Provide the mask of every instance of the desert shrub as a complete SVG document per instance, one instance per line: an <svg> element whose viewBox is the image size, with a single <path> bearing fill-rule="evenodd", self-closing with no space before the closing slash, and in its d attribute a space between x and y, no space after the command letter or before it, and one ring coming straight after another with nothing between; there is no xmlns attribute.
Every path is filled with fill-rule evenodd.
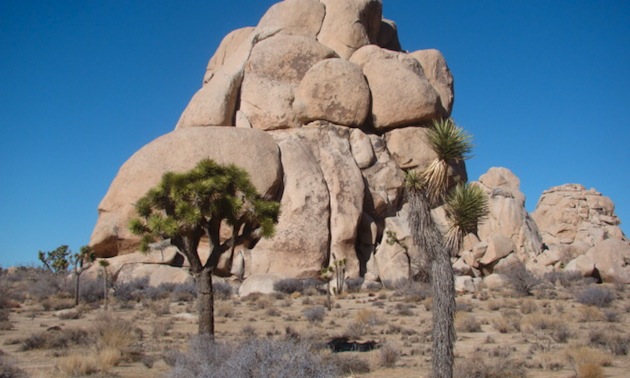
<svg viewBox="0 0 630 378"><path fill-rule="evenodd" d="M384 323L384 320L379 315L376 311L368 309L361 309L356 313L354 318L356 322L364 323L370 327L373 327Z"/></svg>
<svg viewBox="0 0 630 378"><path fill-rule="evenodd" d="M481 324L474 315L470 314L464 314L457 312L455 322L455 327L457 331L464 332L482 332Z"/></svg>
<svg viewBox="0 0 630 378"><path fill-rule="evenodd" d="M508 357L500 358L494 361L478 353L476 353L464 359L456 359L453 374L453 378L523 378L527 376L524 362Z"/></svg>
<svg viewBox="0 0 630 378"><path fill-rule="evenodd" d="M526 315L521 322L521 329L528 333L533 333L536 331L541 331L549 336L557 342L563 343L567 342L568 338L571 336L569 328L566 321L554 316L537 313Z"/></svg>
<svg viewBox="0 0 630 378"><path fill-rule="evenodd" d="M80 310L74 309L70 309L68 310L59 312L57 315L58 318L64 320L72 320L79 319L83 314L84 313Z"/></svg>
<svg viewBox="0 0 630 378"><path fill-rule="evenodd" d="M346 285L349 293L356 293L360 291L365 278L361 277L356 277L354 278L349 278L345 280Z"/></svg>
<svg viewBox="0 0 630 378"><path fill-rule="evenodd" d="M432 292L430 287L427 283L410 280L400 280L390 284L392 286L385 286L394 288L393 297L400 297L404 300L408 302L420 302L432 296Z"/></svg>
<svg viewBox="0 0 630 378"><path fill-rule="evenodd" d="M379 349L378 356L379 366L390 368L394 367L396 363L400 358L401 353L399 349L392 345L388 343L384 343Z"/></svg>
<svg viewBox="0 0 630 378"><path fill-rule="evenodd" d="M116 282L113 286L113 296L117 299L122 302L128 302L132 301L137 302L141 300L144 296L144 292L149 286L149 281L148 277L144 277L125 282Z"/></svg>
<svg viewBox="0 0 630 378"><path fill-rule="evenodd" d="M125 355L130 358L131 356L130 350L135 342L142 338L142 331L133 325L133 323L120 317L116 317L109 313L101 313L93 322L94 335L96 340L96 344L97 350L114 349L121 351Z"/></svg>
<svg viewBox="0 0 630 378"><path fill-rule="evenodd" d="M148 303L148 306L151 312L157 316L161 316L165 315L170 314L170 303L171 303L169 298L164 298L159 300L153 301Z"/></svg>
<svg viewBox="0 0 630 378"><path fill-rule="evenodd" d="M599 307L608 307L615 298L614 293L610 290L606 288L602 287L596 287L592 286L586 288L578 293L575 299L580 303L587 305Z"/></svg>
<svg viewBox="0 0 630 378"><path fill-rule="evenodd" d="M230 299L233 293L233 288L229 283L221 281L213 283L213 292L216 299L225 300Z"/></svg>
<svg viewBox="0 0 630 378"><path fill-rule="evenodd" d="M456 311L459 312L472 312L473 308L472 304L469 301L465 300L458 300L456 303Z"/></svg>
<svg viewBox="0 0 630 378"><path fill-rule="evenodd" d="M44 269L34 268L30 268L30 271L26 278L23 282L27 282L26 291L30 297L37 300L41 300L64 293L66 288L66 280L67 278L65 273L54 273Z"/></svg>
<svg viewBox="0 0 630 378"><path fill-rule="evenodd" d="M604 310L603 313L604 320L611 323L615 323L620 321L620 319L619 315L616 311L610 310Z"/></svg>
<svg viewBox="0 0 630 378"><path fill-rule="evenodd" d="M594 322L601 321L605 320L604 315L600 309L592 306L583 306L577 309L577 320L580 322Z"/></svg>
<svg viewBox="0 0 630 378"><path fill-rule="evenodd" d="M520 305L520 309L521 313L526 314L530 314L536 312L539 308L535 301L530 299L531 300L526 300L522 301Z"/></svg>
<svg viewBox="0 0 630 378"><path fill-rule="evenodd" d="M143 289L141 293L143 299L147 299L153 301L158 301L170 298L171 294L174 290L177 285L172 283L162 283L157 286L148 286Z"/></svg>
<svg viewBox="0 0 630 378"><path fill-rule="evenodd" d="M540 285L542 281L528 270L522 262L515 262L498 269L498 271L506 280L515 292L521 295L529 296L533 294L533 290L536 286Z"/></svg>
<svg viewBox="0 0 630 378"><path fill-rule="evenodd" d="M356 321L352 321L346 328L345 335L352 339L359 339L370 332L372 328L368 325L364 323Z"/></svg>
<svg viewBox="0 0 630 378"><path fill-rule="evenodd" d="M225 303L219 303L216 307L215 314L220 317L223 317L228 318L233 316L234 314L234 306L233 304L228 302L223 302Z"/></svg>
<svg viewBox="0 0 630 378"><path fill-rule="evenodd" d="M554 284L558 283L562 286L568 288L574 285L581 284L589 282L589 280L583 277L580 272L576 271L555 271L551 272L548 272L543 275L543 279L548 282Z"/></svg>
<svg viewBox="0 0 630 378"><path fill-rule="evenodd" d="M230 345L212 342L209 337L201 336L194 336L189 343L188 351L184 353L177 352L167 358L173 361L173 369L168 376L173 378L188 377L254 377L333 377L338 375L337 367L327 362L307 343L291 340L280 340L249 338L239 345Z"/></svg>
<svg viewBox="0 0 630 378"><path fill-rule="evenodd" d="M5 378L20 378L27 377L26 373L14 365L11 361L7 359L4 353L0 349L0 377Z"/></svg>
<svg viewBox="0 0 630 378"><path fill-rule="evenodd" d="M357 374L366 374L371 371L369 363L363 359L357 356L350 354L339 353L335 354L331 354L328 358L328 363L332 365L337 367L339 373L343 376L353 377Z"/></svg>
<svg viewBox="0 0 630 378"><path fill-rule="evenodd" d="M398 315L405 316L413 316L414 312L412 311L413 305L404 303L396 303L396 308ZM376 303L378 302L373 302Z"/></svg>
<svg viewBox="0 0 630 378"><path fill-rule="evenodd" d="M591 344L599 348L610 352L617 356L628 355L630 348L630 337L626 335L620 330L608 329L610 330L594 330L589 335L589 340Z"/></svg>
<svg viewBox="0 0 630 378"><path fill-rule="evenodd" d="M155 322L154 322L153 326L152 333L153 338L158 339L158 338L166 336L168 333L173 327L174 323L173 319L166 319L162 320L159 320Z"/></svg>
<svg viewBox="0 0 630 378"><path fill-rule="evenodd" d="M287 294L291 294L297 292L301 293L304 287L303 280L292 278L288 278L286 279L282 279L278 281L274 282L273 287L275 291Z"/></svg>
<svg viewBox="0 0 630 378"><path fill-rule="evenodd" d="M80 286L80 298L83 302L88 303L96 303L102 301L104 298L103 282L102 279L82 279Z"/></svg>
<svg viewBox="0 0 630 378"><path fill-rule="evenodd" d="M75 303L73 298L62 298L55 296L47 298L40 301L42 307L46 312L51 310L56 311L66 309L73 307Z"/></svg>
<svg viewBox="0 0 630 378"><path fill-rule="evenodd" d="M321 323L324 319L326 312L326 311L325 307L321 306L317 306L306 309L303 313L306 319L311 323Z"/></svg>
<svg viewBox="0 0 630 378"><path fill-rule="evenodd" d="M569 347L565 352L567 358L578 378L587 378L604 377L602 366L610 366L612 363L612 358L608 355L599 350L588 347L580 346Z"/></svg>
<svg viewBox="0 0 630 378"><path fill-rule="evenodd" d="M56 327L58 328L51 329L33 334L29 336L21 342L20 350L25 351L40 349L65 349L71 346L80 345L88 345L90 341L89 333L85 330L80 328L71 328L63 329Z"/></svg>
<svg viewBox="0 0 630 378"><path fill-rule="evenodd" d="M172 293L172 297L173 301L178 302L187 302L195 300L197 292L196 291L196 286L194 282L190 282L188 283L183 283L175 286Z"/></svg>

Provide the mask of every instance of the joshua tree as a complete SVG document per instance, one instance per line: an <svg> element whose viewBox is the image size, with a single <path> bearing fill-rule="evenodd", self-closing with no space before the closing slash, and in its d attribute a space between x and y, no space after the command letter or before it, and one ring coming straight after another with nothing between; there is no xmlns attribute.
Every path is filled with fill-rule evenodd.
<svg viewBox="0 0 630 378"><path fill-rule="evenodd" d="M486 195L480 187L476 185L468 183L459 183L447 195L444 207L449 224L449 229L446 238L446 245L454 255L460 250L465 235L470 234L477 235L478 223L488 215L488 200Z"/></svg>
<svg viewBox="0 0 630 378"><path fill-rule="evenodd" d="M98 262L102 269L103 279L103 289L104 309L108 311L108 274L107 267L111 264L106 260L102 259L98 261Z"/></svg>
<svg viewBox="0 0 630 378"><path fill-rule="evenodd" d="M449 175L449 167L466 159L472 149L471 137L450 119L435 121L426 136L429 144L437 156L433 162L422 172L411 171L407 173L407 193L409 205L409 222L414 243L426 253L431 267L431 280L433 292L432 321L433 326L432 371L433 377L452 377L454 356L453 351L455 339L454 321L455 301L454 275L450 259L452 247L464 236L460 233L466 231L469 223L452 223L452 237L445 240L431 215L431 207L444 203L449 188L453 183ZM460 214L458 209L449 214Z"/></svg>
<svg viewBox="0 0 630 378"><path fill-rule="evenodd" d="M168 239L188 259L191 272L196 280L199 318L199 334L207 334L214 338L214 311L212 274L218 263L221 255L228 251L234 252L235 246L243 243L250 244L262 237L272 236L279 214L279 203L262 198L250 181L247 172L233 165L220 165L209 159L201 160L191 171L183 173L166 172L163 176L160 183L138 200L135 206L139 216L131 221L129 227L134 234L142 236L141 250L148 251L148 244L159 238ZM208 237L210 257L204 262L199 258L198 247L202 237ZM226 226L231 228L232 236L227 240L221 240L221 228Z"/></svg>
<svg viewBox="0 0 630 378"><path fill-rule="evenodd" d="M69 266L68 256L72 255L68 245L62 245L51 251L46 252L38 251L38 258L44 265L48 270L54 273L62 273L66 272Z"/></svg>
<svg viewBox="0 0 630 378"><path fill-rule="evenodd" d="M91 247L87 246L82 246L79 253L74 254L70 262L73 268L73 273L75 276L75 306L78 306L79 302L80 292L80 276L91 264L94 261L95 257L94 253Z"/></svg>

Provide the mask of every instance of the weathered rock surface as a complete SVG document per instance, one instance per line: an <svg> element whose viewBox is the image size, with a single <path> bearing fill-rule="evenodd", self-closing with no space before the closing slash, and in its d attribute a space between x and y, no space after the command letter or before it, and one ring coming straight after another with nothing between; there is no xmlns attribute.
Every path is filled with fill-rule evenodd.
<svg viewBox="0 0 630 378"><path fill-rule="evenodd" d="M293 107L300 121L305 124L315 120L325 120L339 125L350 126L361 126L365 121L370 108L370 92L366 81L360 69L355 65L343 59L335 58L321 61L317 63L307 71L297 90Z"/></svg>
<svg viewBox="0 0 630 378"><path fill-rule="evenodd" d="M245 72L241 92L241 103L240 110L246 114L252 126L257 129L268 130L296 127L301 125L296 114L292 109L296 89L307 71L316 63L324 59L336 57L335 52L310 37L291 35L277 35L258 43L252 50Z"/></svg>
<svg viewBox="0 0 630 378"><path fill-rule="evenodd" d="M258 28L279 29L281 34L298 35L316 37L321 29L326 10L325 5L318 0L286 0L277 3L270 7L258 23Z"/></svg>
<svg viewBox="0 0 630 378"><path fill-rule="evenodd" d="M326 8L326 14L318 38L321 43L333 49L341 58L348 59L352 53L361 47L372 43L376 43L382 19L382 4L380 0L353 0L349 1L327 0L321 0Z"/></svg>
<svg viewBox="0 0 630 378"><path fill-rule="evenodd" d="M444 117L449 117L452 111L454 99L454 88L453 77L442 54L438 50L432 49L427 49L410 53L410 55L419 61L428 80L439 96L441 108L441 112Z"/></svg>

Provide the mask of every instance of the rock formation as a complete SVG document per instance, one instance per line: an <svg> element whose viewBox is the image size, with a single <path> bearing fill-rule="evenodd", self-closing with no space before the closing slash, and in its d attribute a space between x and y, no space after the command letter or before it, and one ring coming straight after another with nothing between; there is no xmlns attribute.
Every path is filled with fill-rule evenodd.
<svg viewBox="0 0 630 378"><path fill-rule="evenodd" d="M403 193L404 171L424 168L436 156L424 139L431 120L450 116L454 100L453 78L442 54L433 48L410 53L401 49L395 22L383 18L381 0L285 0L270 7L257 26L235 30L225 37L208 63L200 89L193 95L173 131L145 145L122 166L98 208L99 215L90 243L99 257L112 257L112 276L127 279L135 274L149 277L154 282L163 282L163 273L152 273L140 265L143 258L134 256L126 269L115 268L137 254L139 240L127 230L129 219L134 216L133 204L168 171L186 171L205 157L221 163L233 163L247 170L259 193L281 202L281 214L274 238L259 241L251 250L240 245L234 256L223 259L216 274L250 279L250 287L269 286L270 277L314 277L327 264L346 258L346 276L393 282L419 273L417 263L424 254L411 243ZM455 265L462 273L479 277L491 274L495 266L512 257L531 263L549 262L544 269L558 268L558 261L592 250L591 255L601 254L601 242L611 238L626 243L608 201L592 193L579 200L568 195L572 187L546 191L533 218L526 213L517 177L507 170L495 167L477 181L490 198L490 214L476 236L470 235ZM451 175L467 180L464 163L450 167ZM174 266L186 264L182 259L173 257L156 263ZM566 203L567 210L559 213L553 209ZM439 208L434 211L437 220L444 215ZM464 286L470 289L470 280L462 280ZM157 264L149 258L145 264Z"/></svg>

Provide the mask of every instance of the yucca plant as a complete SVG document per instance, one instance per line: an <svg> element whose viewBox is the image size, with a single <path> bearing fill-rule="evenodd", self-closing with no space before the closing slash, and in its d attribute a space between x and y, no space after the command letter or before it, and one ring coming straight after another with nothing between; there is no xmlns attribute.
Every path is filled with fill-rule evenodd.
<svg viewBox="0 0 630 378"><path fill-rule="evenodd" d="M446 244L452 253L456 253L462 245L464 236L470 233L476 234L479 221L486 217L489 211L487 196L479 186L467 183L459 183L447 195L444 207L448 221L450 223L448 232L446 236Z"/></svg>
<svg viewBox="0 0 630 378"><path fill-rule="evenodd" d="M449 166L460 162L469 158L473 147L472 142L472 137L460 127L456 125L452 119L448 118L434 121L427 134L427 141L430 148L438 155L420 175L420 180L426 187L427 198L434 204L441 200L446 193L449 185L448 174Z"/></svg>

